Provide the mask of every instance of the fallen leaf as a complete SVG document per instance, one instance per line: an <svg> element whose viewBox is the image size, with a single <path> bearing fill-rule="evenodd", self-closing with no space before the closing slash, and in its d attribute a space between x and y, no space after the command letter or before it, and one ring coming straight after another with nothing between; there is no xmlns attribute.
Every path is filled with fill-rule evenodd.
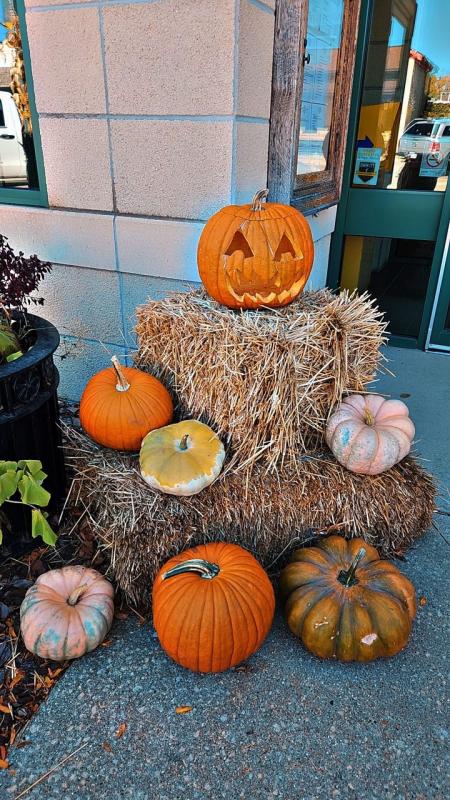
<svg viewBox="0 0 450 800"><path fill-rule="evenodd" d="M7 769L9 766L9 762L6 760L0 759L0 769Z"/></svg>
<svg viewBox="0 0 450 800"><path fill-rule="evenodd" d="M127 728L127 723L124 722L120 724L115 734L115 738L121 738L125 732Z"/></svg>
<svg viewBox="0 0 450 800"><path fill-rule="evenodd" d="M10 708L2 704L0 704L0 712L8 714L10 713Z"/></svg>
<svg viewBox="0 0 450 800"><path fill-rule="evenodd" d="M54 670L51 670L49 667L48 671L48 675L52 678L54 678L56 677L63 672L63 668L58 668Z"/></svg>
<svg viewBox="0 0 450 800"><path fill-rule="evenodd" d="M5 746L4 745L0 745L0 759L5 760L6 760L7 755L7 751Z"/></svg>
<svg viewBox="0 0 450 800"><path fill-rule="evenodd" d="M25 672L21 670L17 670L16 674L11 680L9 684L9 689L13 689L25 676Z"/></svg>
<svg viewBox="0 0 450 800"><path fill-rule="evenodd" d="M427 601L426 597L422 596L419 600L419 605L421 606L425 606L427 603Z"/></svg>
<svg viewBox="0 0 450 800"><path fill-rule="evenodd" d="M102 744L102 747L105 751L110 753L113 752L113 749L111 745L108 741L104 741Z"/></svg>
<svg viewBox="0 0 450 800"><path fill-rule="evenodd" d="M188 713L192 711L194 707L185 705L186 706L177 706L175 710L177 714L181 714L180 715Z"/></svg>
<svg viewBox="0 0 450 800"><path fill-rule="evenodd" d="M10 732L9 743L10 746L13 745L16 738L17 732L15 728L11 728Z"/></svg>

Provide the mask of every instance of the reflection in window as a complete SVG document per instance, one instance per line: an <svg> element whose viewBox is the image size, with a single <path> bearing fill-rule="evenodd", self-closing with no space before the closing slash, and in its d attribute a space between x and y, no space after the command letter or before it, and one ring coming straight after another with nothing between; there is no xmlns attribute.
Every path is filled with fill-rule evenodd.
<svg viewBox="0 0 450 800"><path fill-rule="evenodd" d="M354 162L353 185L358 187L406 190L445 191L450 167L450 141L445 132L450 126L450 104L443 101L450 86L450 59L447 38L437 20L447 20L450 13L450 0L441 0L438 18L433 4L426 0L387 0L382 3L375 3L366 66ZM369 179L360 167L370 161L375 164L375 169Z"/></svg>
<svg viewBox="0 0 450 800"><path fill-rule="evenodd" d="M388 324L388 329L391 334L417 338L420 330L425 300L434 252L435 242L429 241L374 237L346 236L344 248L341 279L341 288L367 290L376 299L378 307L385 313Z"/></svg>
<svg viewBox="0 0 450 800"><path fill-rule="evenodd" d="M32 121L26 79L19 18L13 0L0 0L0 103L1 107L0 120L0 197L1 200L1 187L29 188L34 189L39 188L33 137Z"/></svg>
<svg viewBox="0 0 450 800"><path fill-rule="evenodd" d="M338 55L341 40L343 16L344 0L309 0L309 10L308 15L306 57L300 115L300 129L297 174L323 172L327 167L327 160Z"/></svg>

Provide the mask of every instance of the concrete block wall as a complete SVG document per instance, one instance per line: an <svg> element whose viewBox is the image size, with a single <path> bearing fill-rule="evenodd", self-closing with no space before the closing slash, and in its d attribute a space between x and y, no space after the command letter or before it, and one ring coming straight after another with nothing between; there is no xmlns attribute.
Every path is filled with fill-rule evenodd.
<svg viewBox="0 0 450 800"><path fill-rule="evenodd" d="M39 117L50 208L44 209L0 205L0 228L14 246L52 261L56 266L43 285L44 315L58 326L65 339L60 355L61 394L76 399L91 373L108 363L108 350L129 359L135 346L132 333L134 308L149 296L156 297L197 282L196 247L205 220L223 205L250 201L255 190L266 186L275 0L25 0L35 94ZM309 286L316 287L325 283L330 235L334 227L335 208L310 218L318 254Z"/></svg>

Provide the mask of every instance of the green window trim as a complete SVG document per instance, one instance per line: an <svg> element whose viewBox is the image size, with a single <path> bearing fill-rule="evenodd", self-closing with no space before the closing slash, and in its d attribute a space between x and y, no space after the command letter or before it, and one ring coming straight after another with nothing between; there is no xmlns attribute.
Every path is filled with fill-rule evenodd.
<svg viewBox="0 0 450 800"><path fill-rule="evenodd" d="M39 125L39 118L36 106L32 74L30 53L26 22L24 0L15 0L15 4L20 23L20 28L27 86L33 127L33 139L39 183L39 189L25 188L21 189L6 187L0 187L0 206L8 204L35 207L48 207L48 199L45 178L44 164Z"/></svg>

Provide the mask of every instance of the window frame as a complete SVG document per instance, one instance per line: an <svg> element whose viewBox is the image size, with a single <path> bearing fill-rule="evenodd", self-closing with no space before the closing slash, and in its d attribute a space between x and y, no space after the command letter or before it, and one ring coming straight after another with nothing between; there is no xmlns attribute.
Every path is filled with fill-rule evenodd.
<svg viewBox="0 0 450 800"><path fill-rule="evenodd" d="M343 0L344 4L341 44L338 57L330 129L327 169L320 172L297 175L297 162L301 105L302 101L305 48L309 5L309 0L276 0L271 110L269 136L268 184L271 200L292 205L304 213L314 213L338 203L341 191L356 49L361 0Z"/></svg>
<svg viewBox="0 0 450 800"><path fill-rule="evenodd" d="M39 116L36 108L29 44L26 23L26 17L24 0L15 0L16 9L19 19L25 72L33 130L33 140L39 184L39 189L25 188L20 189L7 186L0 186L0 206L9 204L25 206L48 207L48 198L45 177L44 164L39 125Z"/></svg>

